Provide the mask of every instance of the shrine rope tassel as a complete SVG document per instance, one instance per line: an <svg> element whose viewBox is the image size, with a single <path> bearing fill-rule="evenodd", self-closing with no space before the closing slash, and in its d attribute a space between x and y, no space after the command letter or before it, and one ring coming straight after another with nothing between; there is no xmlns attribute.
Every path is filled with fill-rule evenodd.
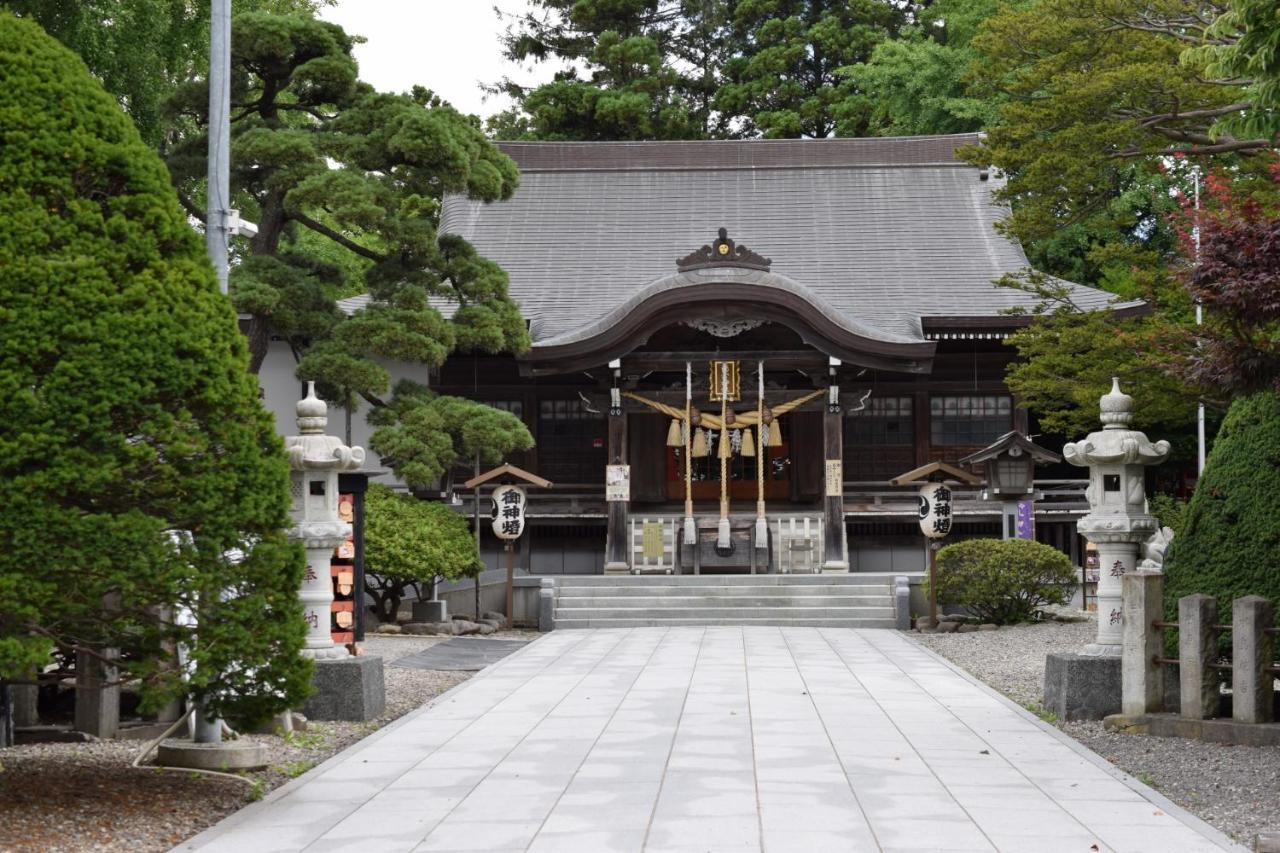
<svg viewBox="0 0 1280 853"><path fill-rule="evenodd" d="M730 420L727 405L729 393L729 361L721 362L721 381L720 385L722 410L721 414L719 455L720 459L720 517L718 525L717 549L726 552L731 548L731 537L729 515L728 476L728 461L731 453L728 430Z"/></svg>
<svg viewBox="0 0 1280 853"><path fill-rule="evenodd" d="M685 416L683 421L684 453L685 503L684 541L692 546L696 541L696 524L693 514L691 458L696 444L693 433L697 431L697 438L702 439L702 433L693 422L692 411L692 375L691 362L686 362L686 395ZM701 454L705 456L705 442Z"/></svg>
<svg viewBox="0 0 1280 853"><path fill-rule="evenodd" d="M759 457L756 464L757 480L757 516L755 534L755 546L758 550L767 548L768 536L764 488L764 470L767 463L767 447L765 441L761 439L759 449ZM764 382L763 361L759 361L758 366L758 387L757 416L760 429L764 429ZM747 455L744 441L743 455ZM751 437L749 431L746 436Z"/></svg>

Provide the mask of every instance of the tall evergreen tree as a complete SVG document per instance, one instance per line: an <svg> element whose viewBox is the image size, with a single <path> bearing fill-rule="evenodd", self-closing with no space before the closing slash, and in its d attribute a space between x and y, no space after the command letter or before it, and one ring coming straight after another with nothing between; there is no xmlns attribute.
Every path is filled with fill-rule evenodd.
<svg viewBox="0 0 1280 853"><path fill-rule="evenodd" d="M867 135L874 109L869 99L861 97L855 80L840 74L841 69L867 61L878 44L895 35L908 20L909 6L888 0L738 0L733 11L732 25L734 54L724 65L725 80L716 93L715 108L731 119L739 135L779 138Z"/></svg>
<svg viewBox="0 0 1280 853"><path fill-rule="evenodd" d="M504 56L513 61L561 62L564 66L550 83L528 89L507 78L491 87L514 98L518 106L491 119L491 130L500 138L530 138L556 140L627 140L699 138L708 132L719 63L716 46L722 42L726 0L537 0L536 7L511 23L503 40Z"/></svg>
<svg viewBox="0 0 1280 853"><path fill-rule="evenodd" d="M323 394L353 409L362 401L381 413L379 427L423 423L428 397L413 394L398 403L392 398L387 360L438 366L454 351L520 352L529 345L525 324L507 293L507 275L458 236L438 234L440 203L447 192L486 202L510 197L519 180L514 163L486 140L475 118L464 116L423 88L404 95L379 93L359 81L350 38L339 26L306 16L245 13L232 21L232 187L245 216L260 227L232 274L232 296L240 311L250 315L251 367L256 373L267 353L269 332L285 338L299 359L299 376L320 380ZM414 484L423 470L447 471L457 451L437 434L407 428L399 432L392 461L412 459ZM199 132L175 148L169 162L190 214L200 216L207 136ZM202 128L206 121L207 84L200 80L182 89L174 105ZM344 287L369 293L370 303L347 319L335 305ZM521 425L500 446L529 440ZM470 414L487 420L488 408L473 402ZM375 432L374 449L390 439Z"/></svg>
<svg viewBox="0 0 1280 853"><path fill-rule="evenodd" d="M77 53L137 124L145 142L155 147L161 147L172 128L163 108L174 88L207 70L209 43L209 3L184 0L0 0L0 8L37 21L48 33ZM236 0L236 11L306 12L331 4L335 0Z"/></svg>
<svg viewBox="0 0 1280 853"><path fill-rule="evenodd" d="M202 244L177 202L163 163L142 141L136 128L78 58L33 23L0 11L0 66L7 70L0 94L0 323L0 474L8 490L0 522L0 677L13 678L45 663L51 649L119 649L125 679L138 679L150 706L186 693L222 716L260 716L295 705L309 688L310 665L298 655L306 632L297 595L304 565L302 552L288 541L288 466L271 416L262 409L233 307L219 293ZM170 658L174 644L185 646L191 666L187 682ZM184 611L193 615L197 627L174 618Z"/></svg>

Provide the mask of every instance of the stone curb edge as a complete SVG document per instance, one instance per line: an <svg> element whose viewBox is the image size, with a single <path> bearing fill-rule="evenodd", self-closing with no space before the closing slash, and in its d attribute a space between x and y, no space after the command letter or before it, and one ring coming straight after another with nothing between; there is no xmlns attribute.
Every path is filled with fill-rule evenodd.
<svg viewBox="0 0 1280 853"><path fill-rule="evenodd" d="M1250 849L1236 842L1220 830L1170 800L1162 794L1114 765L1052 724L1046 722L1007 696L904 632L895 632L901 634L911 643L988 694L992 696L1038 728L1052 735L1078 755L1098 767L1178 820L1198 832L1208 840L1233 853L1251 853Z"/></svg>

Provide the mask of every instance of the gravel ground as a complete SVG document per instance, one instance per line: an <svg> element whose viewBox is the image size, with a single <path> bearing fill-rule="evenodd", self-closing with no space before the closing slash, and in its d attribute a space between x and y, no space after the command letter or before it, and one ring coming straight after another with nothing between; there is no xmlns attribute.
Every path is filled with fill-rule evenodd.
<svg viewBox="0 0 1280 853"><path fill-rule="evenodd" d="M190 773L128 767L146 744L141 741L101 741L88 743L27 745L0 750L0 851L40 851L44 853L77 853L102 850L165 851L399 717L470 677L475 673L430 671L384 666L387 706L384 716L370 722L314 722L290 736L245 735L268 746L269 768L247 775L252 784ZM383 656L385 663L453 638L370 634L363 647L366 654ZM507 629L491 636L495 639L534 639L537 632Z"/></svg>
<svg viewBox="0 0 1280 853"><path fill-rule="evenodd" d="M1105 731L1100 722L1057 723L1062 730L1116 766L1153 787L1179 805L1248 846L1259 832L1280 832L1280 747L1235 747L1177 738L1119 734ZM912 638L937 652L1021 704L1041 713L1045 656L1052 651L1076 651L1094 636L1095 623L1045 623L1002 628L998 631L961 634L912 634Z"/></svg>

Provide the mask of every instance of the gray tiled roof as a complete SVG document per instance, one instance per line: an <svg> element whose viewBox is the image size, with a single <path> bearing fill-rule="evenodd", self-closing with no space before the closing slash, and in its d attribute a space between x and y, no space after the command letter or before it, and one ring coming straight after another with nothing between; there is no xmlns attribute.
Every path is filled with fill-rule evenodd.
<svg viewBox="0 0 1280 853"><path fill-rule="evenodd" d="M522 169L521 187L510 201L485 205L456 196L445 199L441 231L460 234L509 273L511 292L529 321L535 345L568 335L600 319L649 284L675 272L675 259L712 240L720 226L736 241L772 259L772 271L799 283L853 324L875 328L895 339L921 340L922 317L990 317L1027 302L1025 293L993 287L992 280L1027 267L1025 253L993 227L1005 212L991 199L999 179L982 180L977 168L958 163L950 156L956 146L977 142L975 135L902 139L619 143L502 143ZM1073 285L1075 302L1085 308L1101 308L1112 299L1106 292Z"/></svg>

